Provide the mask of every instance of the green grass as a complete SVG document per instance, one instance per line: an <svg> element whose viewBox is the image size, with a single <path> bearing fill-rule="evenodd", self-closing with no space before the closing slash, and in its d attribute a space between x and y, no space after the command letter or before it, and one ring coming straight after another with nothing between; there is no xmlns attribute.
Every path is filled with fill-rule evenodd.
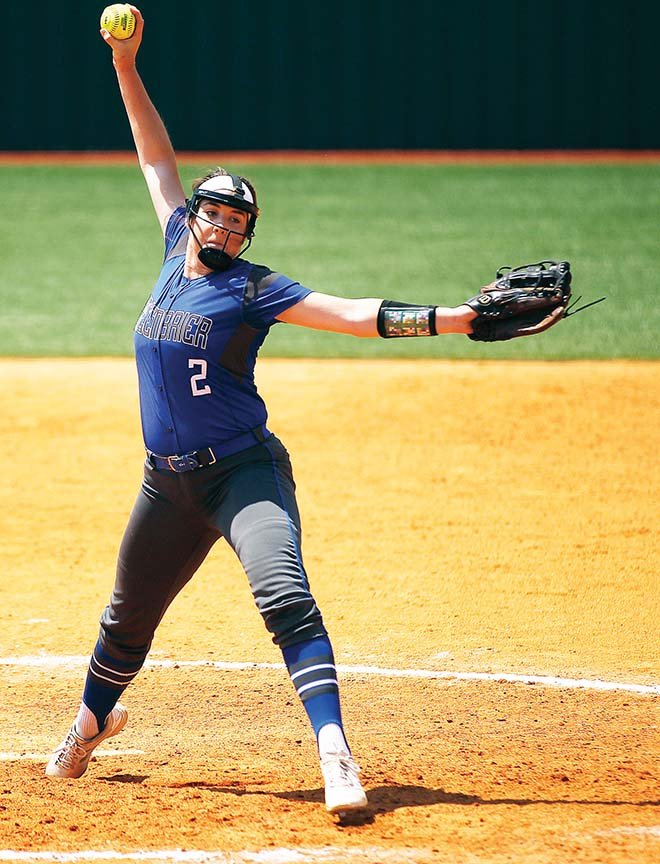
<svg viewBox="0 0 660 864"><path fill-rule="evenodd" d="M458 335L435 339L363 340L283 325L274 327L262 353L283 356L570 358L658 358L660 351L660 313L656 299L660 258L658 223L660 208L660 165L442 166L271 166L242 164L226 166L251 176L258 188L262 213L250 257L319 291L356 297L371 296L443 305L457 305L492 278L498 265L567 257L573 264L575 292L588 300L607 294L608 300L538 337L493 345L478 344ZM138 168L0 167L4 203L0 220L0 353L7 355L126 355L132 352L132 328L158 273L163 242ZM208 166L202 165L182 169L185 186Z"/></svg>

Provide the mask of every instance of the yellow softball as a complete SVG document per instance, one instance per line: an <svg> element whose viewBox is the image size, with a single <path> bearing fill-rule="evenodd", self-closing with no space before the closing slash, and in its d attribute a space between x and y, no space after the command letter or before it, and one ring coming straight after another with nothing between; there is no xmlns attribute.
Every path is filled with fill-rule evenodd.
<svg viewBox="0 0 660 864"><path fill-rule="evenodd" d="M133 34L135 27L135 17L128 4L114 4L104 8L100 21L101 28L105 29L115 38L121 40L129 39Z"/></svg>

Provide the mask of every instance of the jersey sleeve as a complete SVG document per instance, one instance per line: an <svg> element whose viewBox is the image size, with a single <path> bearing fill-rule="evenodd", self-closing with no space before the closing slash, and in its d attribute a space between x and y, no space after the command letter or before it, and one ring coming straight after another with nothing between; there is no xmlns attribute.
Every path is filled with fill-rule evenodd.
<svg viewBox="0 0 660 864"><path fill-rule="evenodd" d="M181 206L173 211L167 223L165 233L165 239L164 262L175 255L184 254L188 235L188 229L186 225L186 210L185 206Z"/></svg>
<svg viewBox="0 0 660 864"><path fill-rule="evenodd" d="M244 311L244 318L249 325L258 329L266 329L276 322L277 316L296 304L312 293L311 289L307 288L283 275L272 271L262 265L254 265L249 275L245 294Z"/></svg>

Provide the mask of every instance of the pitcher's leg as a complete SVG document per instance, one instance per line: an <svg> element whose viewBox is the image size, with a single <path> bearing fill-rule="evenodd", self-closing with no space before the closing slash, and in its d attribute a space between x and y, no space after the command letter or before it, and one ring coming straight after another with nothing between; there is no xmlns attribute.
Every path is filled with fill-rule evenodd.
<svg viewBox="0 0 660 864"><path fill-rule="evenodd" d="M332 812L363 807L368 803L358 778L359 770L352 758L344 734L341 716L339 689L332 647L319 610L311 593L302 557L300 517L295 497L295 486L287 453L277 439L270 439L264 446L267 457L249 463L236 470L215 516L219 530L229 541L239 557L248 576L255 601L274 640L280 647L292 681L307 713L316 735L326 787L326 805Z"/></svg>
<svg viewBox="0 0 660 864"><path fill-rule="evenodd" d="M155 630L172 601L200 566L218 536L199 514L190 511L183 491L181 478L176 475L165 475L147 467L144 481L132 512L119 550L115 583L110 600L101 617L99 638L90 662L83 702L95 712L100 725L105 714L140 670L149 651Z"/></svg>
<svg viewBox="0 0 660 864"><path fill-rule="evenodd" d="M220 534L226 538L238 556L246 572L257 607L275 643L282 648L303 640L327 635L321 614L311 593L302 555L300 518L295 495L295 487L287 452L274 436L242 463L237 465L224 482L223 491L210 518Z"/></svg>
<svg viewBox="0 0 660 864"><path fill-rule="evenodd" d="M148 468L145 479L130 517L119 552L116 579L110 602L102 614L100 635L89 664L82 701L76 720L68 735L47 766L47 775L59 777L78 777L85 771L92 751L102 740L121 731L126 721L126 710L116 702L141 669L151 644L154 632L170 603L203 561L218 535L201 516L190 513L179 493L177 477L160 477Z"/></svg>

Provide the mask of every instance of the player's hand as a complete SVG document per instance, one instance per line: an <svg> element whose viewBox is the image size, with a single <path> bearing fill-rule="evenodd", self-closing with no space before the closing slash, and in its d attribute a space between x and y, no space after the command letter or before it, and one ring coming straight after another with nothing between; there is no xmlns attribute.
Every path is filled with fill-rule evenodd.
<svg viewBox="0 0 660 864"><path fill-rule="evenodd" d="M144 20L140 11L137 7L130 5L130 9L135 17L135 29L132 36L128 39L119 40L115 38L106 30L102 28L100 33L105 42L111 47L113 54L113 63L115 66L128 63L133 64L141 43L144 24Z"/></svg>
<svg viewBox="0 0 660 864"><path fill-rule="evenodd" d="M471 322L477 317L477 313L470 307L465 304L462 304L457 307L455 307L454 312L456 314L457 328L455 332L467 335L473 332L473 330Z"/></svg>
<svg viewBox="0 0 660 864"><path fill-rule="evenodd" d="M473 328L471 322L478 317L477 313L469 306L463 304L455 308L456 312L460 314L460 318L463 329L458 331L466 335L473 333ZM483 287L481 290L485 292L493 290L496 288L496 280Z"/></svg>
<svg viewBox="0 0 660 864"><path fill-rule="evenodd" d="M472 326L471 321L477 317L477 313L470 307L465 304L454 307L435 307L435 326L437 334L464 334L469 335L472 331Z"/></svg>

